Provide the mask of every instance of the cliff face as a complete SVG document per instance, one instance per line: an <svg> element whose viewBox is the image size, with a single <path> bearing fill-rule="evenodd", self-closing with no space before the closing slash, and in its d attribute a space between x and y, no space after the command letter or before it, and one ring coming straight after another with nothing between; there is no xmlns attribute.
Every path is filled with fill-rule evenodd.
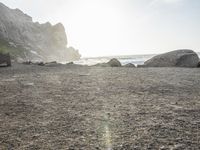
<svg viewBox="0 0 200 150"><path fill-rule="evenodd" d="M25 14L19 9L11 9L5 6L4 4L0 3L0 51L5 51L10 52L11 56L15 59L26 60L59 61L59 62L64 61L71 61L79 59L80 55L77 50L71 47L67 48L67 39L64 26L60 23L53 26L50 23L40 24L37 22L33 22L31 17Z"/></svg>

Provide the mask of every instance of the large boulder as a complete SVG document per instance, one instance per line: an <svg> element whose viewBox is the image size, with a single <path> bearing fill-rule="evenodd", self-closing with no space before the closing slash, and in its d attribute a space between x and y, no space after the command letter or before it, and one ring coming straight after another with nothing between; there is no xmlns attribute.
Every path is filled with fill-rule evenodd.
<svg viewBox="0 0 200 150"><path fill-rule="evenodd" d="M110 60L107 64L112 67L121 67L122 66L120 62L120 61L115 58L114 58Z"/></svg>
<svg viewBox="0 0 200 150"><path fill-rule="evenodd" d="M186 49L181 49L183 50L177 50L166 53L159 55L158 55L154 57L149 60L147 60L144 64L145 67L197 67L199 62L199 58L197 54L194 51Z"/></svg>

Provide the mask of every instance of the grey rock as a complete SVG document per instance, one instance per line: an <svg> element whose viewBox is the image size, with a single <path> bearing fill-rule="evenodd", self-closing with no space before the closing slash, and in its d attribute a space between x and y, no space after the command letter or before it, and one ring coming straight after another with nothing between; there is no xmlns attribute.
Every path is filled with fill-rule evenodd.
<svg viewBox="0 0 200 150"><path fill-rule="evenodd" d="M199 69L200 67L200 61L197 66Z"/></svg>
<svg viewBox="0 0 200 150"><path fill-rule="evenodd" d="M120 62L120 61L115 58L114 58L110 60L107 64L112 67L121 67L122 66Z"/></svg>
<svg viewBox="0 0 200 150"><path fill-rule="evenodd" d="M115 58L111 59L109 62L105 63L99 63L93 66L104 67L121 67L122 66L120 62L118 62L120 61Z"/></svg>
<svg viewBox="0 0 200 150"><path fill-rule="evenodd" d="M46 64L43 62L36 62L33 64L40 66L44 66Z"/></svg>
<svg viewBox="0 0 200 150"><path fill-rule="evenodd" d="M22 62L22 64L29 65L34 64L30 61L26 61Z"/></svg>
<svg viewBox="0 0 200 150"><path fill-rule="evenodd" d="M145 68L147 66L143 65L137 65L137 68Z"/></svg>
<svg viewBox="0 0 200 150"><path fill-rule="evenodd" d="M24 14L21 10L17 9L11 9L4 5L5 4L0 3L0 41L7 41L8 45L19 50L23 49L23 53L17 56L25 61L42 61L47 62L52 61L56 61L60 62L65 61L72 61L77 60L81 57L78 51L72 47L67 47L67 43L68 44L64 26L60 23L56 24L57 25L52 25L48 22L43 24L37 22L33 22L31 17L26 14ZM12 56L16 53L11 53Z"/></svg>
<svg viewBox="0 0 200 150"><path fill-rule="evenodd" d="M181 49L183 50L177 50L166 53L159 55L158 55L154 57L149 60L147 60L144 64L145 67L197 67L199 62L199 58L197 54L194 51L186 49Z"/></svg>
<svg viewBox="0 0 200 150"><path fill-rule="evenodd" d="M9 54L0 54L0 65L5 64L8 66L11 66L11 59Z"/></svg>
<svg viewBox="0 0 200 150"><path fill-rule="evenodd" d="M122 67L131 67L135 68L136 66L134 64L130 63L127 64Z"/></svg>
<svg viewBox="0 0 200 150"><path fill-rule="evenodd" d="M66 63L66 65L74 65L74 62L68 62L70 63Z"/></svg>
<svg viewBox="0 0 200 150"><path fill-rule="evenodd" d="M62 66L62 64L55 62L57 61L53 61L51 62L45 63L44 66L51 67L55 67Z"/></svg>
<svg viewBox="0 0 200 150"><path fill-rule="evenodd" d="M99 63L93 66L102 67L109 67L111 66L107 63Z"/></svg>

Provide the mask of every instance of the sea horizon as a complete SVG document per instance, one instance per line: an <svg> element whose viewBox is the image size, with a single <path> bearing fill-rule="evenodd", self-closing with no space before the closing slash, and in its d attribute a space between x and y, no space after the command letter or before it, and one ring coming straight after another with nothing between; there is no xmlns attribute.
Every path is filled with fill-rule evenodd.
<svg viewBox="0 0 200 150"><path fill-rule="evenodd" d="M131 63L135 65L140 65L144 64L144 62L159 54L138 54L134 55L119 55L107 56L91 57L83 57L79 60L78 61L74 61L75 64L84 65L92 66L93 65L100 63L105 63L109 61L110 59L114 58L118 59L121 63L123 65L127 65L125 64ZM200 58L200 52L197 52L197 53Z"/></svg>

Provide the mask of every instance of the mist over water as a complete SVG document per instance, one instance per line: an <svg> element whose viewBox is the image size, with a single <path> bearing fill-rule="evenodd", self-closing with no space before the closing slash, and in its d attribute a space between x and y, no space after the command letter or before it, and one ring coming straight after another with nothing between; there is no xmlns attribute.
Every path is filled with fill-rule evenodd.
<svg viewBox="0 0 200 150"><path fill-rule="evenodd" d="M121 63L123 65L127 65L125 64L131 63L136 65L140 65L144 64L144 62L148 60L149 59L150 59L156 55L157 54L148 54L144 55L135 55L119 56L113 56L101 57L97 57L81 58L80 60L76 61L74 61L75 64L86 65L92 66L93 65L100 63L105 63L109 61L109 60L113 58L117 58ZM200 52L197 53L198 55L200 59Z"/></svg>
<svg viewBox="0 0 200 150"><path fill-rule="evenodd" d="M123 65L127 65L125 64L131 63L137 65L143 64L145 61L151 58L156 55L131 55L127 56L115 56L101 57L87 58L83 58L78 61L73 62L76 64L85 65L90 65L88 66L94 65L100 63L105 63L109 61L109 60L113 58L117 58L121 63Z"/></svg>

